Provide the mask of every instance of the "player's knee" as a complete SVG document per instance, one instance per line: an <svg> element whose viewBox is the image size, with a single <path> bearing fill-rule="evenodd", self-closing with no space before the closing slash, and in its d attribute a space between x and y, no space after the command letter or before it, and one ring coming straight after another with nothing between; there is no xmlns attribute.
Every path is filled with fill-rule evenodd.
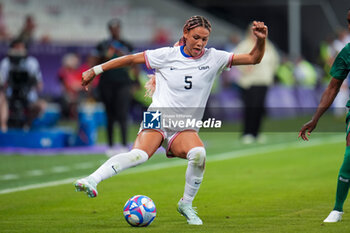
<svg viewBox="0 0 350 233"><path fill-rule="evenodd" d="M206 151L204 147L195 147L190 150L187 155L187 159L194 165L199 167L203 167L204 169L206 157Z"/></svg>
<svg viewBox="0 0 350 233"><path fill-rule="evenodd" d="M143 162L147 161L149 157L148 155L145 151L138 149L133 149L128 153L130 154L130 158L136 162L138 161Z"/></svg>

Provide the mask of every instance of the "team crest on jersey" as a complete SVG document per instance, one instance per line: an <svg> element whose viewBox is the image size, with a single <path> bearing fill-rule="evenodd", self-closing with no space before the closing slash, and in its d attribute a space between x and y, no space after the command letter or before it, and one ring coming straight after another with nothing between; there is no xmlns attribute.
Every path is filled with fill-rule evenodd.
<svg viewBox="0 0 350 233"><path fill-rule="evenodd" d="M157 111L148 111L144 112L143 123L143 128L146 129L160 129L161 127L161 112Z"/></svg>

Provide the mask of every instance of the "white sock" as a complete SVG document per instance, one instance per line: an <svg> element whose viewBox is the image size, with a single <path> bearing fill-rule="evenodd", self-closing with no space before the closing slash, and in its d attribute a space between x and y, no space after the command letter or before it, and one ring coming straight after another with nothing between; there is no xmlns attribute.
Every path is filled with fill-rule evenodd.
<svg viewBox="0 0 350 233"><path fill-rule="evenodd" d="M114 156L109 159L94 172L89 177L93 179L96 183L97 184L103 180L104 180L113 176L128 168L136 166L141 164L147 161L149 157L148 158L148 154L144 151L139 149L134 149L130 151L130 152L118 154Z"/></svg>
<svg viewBox="0 0 350 233"><path fill-rule="evenodd" d="M190 150L187 155L187 159L189 160L188 165L186 172L186 180L184 194L182 200L182 202L191 204L195 197L198 191L203 178L204 171L205 165L206 152L204 147L195 147Z"/></svg>

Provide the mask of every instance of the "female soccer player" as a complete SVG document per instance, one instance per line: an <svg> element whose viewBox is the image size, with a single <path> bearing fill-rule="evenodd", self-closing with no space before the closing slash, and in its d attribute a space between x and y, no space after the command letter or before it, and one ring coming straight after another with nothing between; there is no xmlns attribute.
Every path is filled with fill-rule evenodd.
<svg viewBox="0 0 350 233"><path fill-rule="evenodd" d="M263 22L253 22L252 30L257 39L255 45L249 54L239 54L235 55L212 48L208 49L205 48L211 32L211 25L207 19L201 16L194 16L187 20L183 28L183 36L180 40L182 46L161 48L114 59L94 67L83 73L82 84L86 89L95 76L107 70L138 64L145 64L150 69L155 69L156 85L150 108L155 111L161 108L176 109L186 115L186 109L193 108L200 108L204 109L215 77L219 75L224 69L235 65L256 64L260 62L264 54L265 48L265 42L268 32L267 28ZM141 129L130 152L116 155L108 160L89 176L75 182L76 191L85 191L89 197L94 197L98 194L96 187L99 182L115 175L126 169L146 162L162 144L166 147L167 155L188 160L185 188L183 196L178 203L178 211L187 218L188 224L197 225L202 225L202 221L192 207L192 202L202 182L205 164L206 152L203 144L196 130L183 130L169 126L158 129ZM158 110L152 117L156 118L160 115Z"/></svg>
<svg viewBox="0 0 350 233"><path fill-rule="evenodd" d="M337 95L344 80L348 77L350 69L350 43L348 43L340 52L337 56L332 66L330 73L332 78L327 88L324 92L322 96L321 100L315 113L311 120L304 125L299 132L299 136L304 140L308 140L306 133L306 131L309 137L311 133L315 128L319 119L323 114L331 105ZM350 123L350 110L346 117L346 146L344 160L339 172L338 179L337 187L335 204L334 208L323 222L337 222L341 221L343 213L343 206L347 196L350 185ZM350 7L347 14L348 28L350 32ZM346 103L346 107L350 108L350 100Z"/></svg>

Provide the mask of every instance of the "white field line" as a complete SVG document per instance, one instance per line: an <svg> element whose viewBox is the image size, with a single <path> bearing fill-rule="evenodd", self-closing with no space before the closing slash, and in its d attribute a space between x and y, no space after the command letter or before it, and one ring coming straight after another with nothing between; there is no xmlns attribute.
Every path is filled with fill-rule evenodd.
<svg viewBox="0 0 350 233"><path fill-rule="evenodd" d="M74 170L81 169L86 169L94 167L96 167L98 163L94 162L87 162L85 163L77 164L72 167L74 168L71 168L67 166L57 166L53 167L48 171L50 172L45 172L42 170L30 170L26 172L25 171L25 176L43 176L48 174L57 173L62 173L70 171L74 169ZM5 175L0 175L0 180L19 179L21 178L21 176L17 174L3 174ZM104 162L100 162L101 164Z"/></svg>
<svg viewBox="0 0 350 233"><path fill-rule="evenodd" d="M52 168L51 167L51 172L56 173L63 173L71 170L69 167L65 166L56 166Z"/></svg>
<svg viewBox="0 0 350 233"><path fill-rule="evenodd" d="M26 175L29 176L40 176L44 175L44 174L43 170L30 170L26 172Z"/></svg>
<svg viewBox="0 0 350 233"><path fill-rule="evenodd" d="M6 189L0 191L0 194L13 193L13 192L24 191L32 189L34 189L46 187L56 186L64 184L73 183L75 179L76 178L69 178L67 179L61 180L49 182L38 184L27 185L22 187Z"/></svg>
<svg viewBox="0 0 350 233"><path fill-rule="evenodd" d="M3 180L12 180L17 179L20 177L16 174L5 174L1 176L0 179Z"/></svg>
<svg viewBox="0 0 350 233"><path fill-rule="evenodd" d="M84 162L86 163L82 163L76 164L74 165L74 169L86 169L96 166L96 163L94 162Z"/></svg>
<svg viewBox="0 0 350 233"><path fill-rule="evenodd" d="M345 140L344 136L337 136L339 135L330 137L318 139L313 139L312 141L306 142L295 141L293 142L280 143L275 145L261 146L257 147L253 147L246 149L237 150L226 152L211 156L207 157L207 162L220 161L249 156L279 151L288 148L294 149L295 148L304 148L316 146L324 144L329 144L338 143L343 141L345 147ZM131 174L144 172L185 165L187 164L187 160L169 160L169 162L165 162L161 163L143 166L128 170L119 175ZM80 177L75 177L62 180L30 185L27 185L22 187L6 189L0 190L0 194L4 194L33 189L49 187L72 183Z"/></svg>

